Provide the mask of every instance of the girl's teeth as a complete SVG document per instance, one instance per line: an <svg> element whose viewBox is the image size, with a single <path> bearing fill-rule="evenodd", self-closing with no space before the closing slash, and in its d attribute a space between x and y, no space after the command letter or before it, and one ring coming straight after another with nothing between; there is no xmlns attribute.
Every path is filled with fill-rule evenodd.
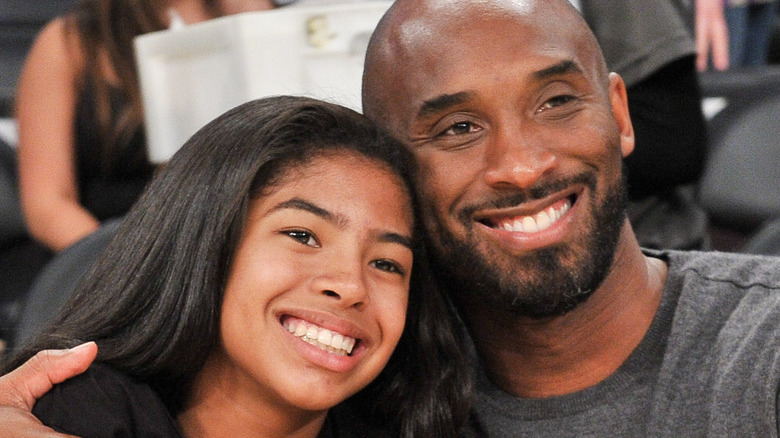
<svg viewBox="0 0 780 438"><path fill-rule="evenodd" d="M295 336L300 338L304 341L331 353L339 355L347 355L351 353L357 340L341 334L315 325L301 320L287 318L283 324L286 329Z"/></svg>

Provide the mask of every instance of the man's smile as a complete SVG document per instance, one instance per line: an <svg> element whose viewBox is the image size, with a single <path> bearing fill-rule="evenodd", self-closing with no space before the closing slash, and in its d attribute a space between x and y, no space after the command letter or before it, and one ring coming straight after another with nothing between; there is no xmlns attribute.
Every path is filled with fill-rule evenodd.
<svg viewBox="0 0 780 438"><path fill-rule="evenodd" d="M490 224L493 228L512 232L533 233L545 230L555 223L569 211L572 205L572 199L566 198L532 215L521 215L499 219L494 221Z"/></svg>

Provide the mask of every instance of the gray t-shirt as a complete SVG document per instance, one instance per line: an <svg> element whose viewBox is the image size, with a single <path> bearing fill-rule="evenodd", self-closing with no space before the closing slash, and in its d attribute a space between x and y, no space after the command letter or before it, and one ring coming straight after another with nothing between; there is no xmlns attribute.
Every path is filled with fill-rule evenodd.
<svg viewBox="0 0 780 438"><path fill-rule="evenodd" d="M582 14L594 32L602 48L608 67L621 75L628 86L635 84L670 62L695 53L693 0L580 0Z"/></svg>
<svg viewBox="0 0 780 438"><path fill-rule="evenodd" d="M688 437L706 436L727 437L778 437L778 393L780 377L780 259L736 254L668 251L649 253L667 261L669 266L667 283L659 310L648 332L637 348L614 374L596 386L569 395L544 399L521 399L507 394L496 387L480 372L476 407L480 421L490 437Z"/></svg>

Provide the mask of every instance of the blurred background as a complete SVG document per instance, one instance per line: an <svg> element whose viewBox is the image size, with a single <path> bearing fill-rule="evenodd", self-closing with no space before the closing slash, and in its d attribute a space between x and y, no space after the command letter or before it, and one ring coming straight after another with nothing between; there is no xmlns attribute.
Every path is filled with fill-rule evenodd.
<svg viewBox="0 0 780 438"><path fill-rule="evenodd" d="M748 66L735 59L728 71L708 70L697 74L708 141L697 180L686 187L686 194L704 214L700 223L705 235L693 247L677 248L674 242L652 239L654 234L672 235L683 242L691 226L686 203L657 205L641 201L632 212L635 228L652 227L639 234L645 247L710 250L780 255L780 73L780 13L772 0L765 3L772 6L764 61ZM29 128L20 129L18 103L34 99L20 96L19 88L21 72L37 34L54 19L74 10L80 0L0 0L0 340L10 343L29 334L62 304L77 280L110 237L122 212L109 214L96 220L93 228L64 245L50 244L23 213L19 187L19 156L20 132L48 130L47 123L25 122ZM139 85L137 70L130 73L131 92L124 98L132 110L134 94L142 94L147 124L150 110L159 111L153 120L188 126L171 141L177 145L187 132L228 107L264 93L251 87L294 76L297 68L330 72L330 78L345 78L350 94L359 78L368 30L352 35L346 51L328 51L327 43L344 34L343 21L333 20L328 24L321 14L307 18L304 26L294 31L307 38L310 58L304 66L281 65L281 58L265 52L259 67L237 58L222 58L232 69L220 72L211 64L187 63L169 54L207 49L208 43L221 28L197 27L205 30L183 39L169 36L156 40L144 37L152 71L171 69L175 81ZM175 114L170 111L175 100L188 97L188 90L175 96L168 92L189 82L194 89L207 90L226 71L237 76L264 76L262 81L236 85L252 92L215 103L231 93L213 92L207 100L177 102L190 112ZM243 11L231 11L212 5L214 0L202 0L210 6L196 19L171 15L161 18L162 26L173 27ZM47 71L57 69L55 56L49 62L44 53L37 61L39 87L48 87ZM245 0L245 11L296 7L285 4L294 2ZM285 39L273 44L237 44L235 53L250 53L284 47ZM114 74L122 71L121 58L134 58L126 49L118 61L109 61L107 84L120 84ZM367 24L370 30L380 14L356 15L352 28ZM57 102L44 100L35 104L44 115L47 107L57 108ZM154 132L135 126L141 133L141 151L145 150L144 136ZM166 151L160 159L143 161L152 168L165 160ZM80 140L69 133L66 141L75 148ZM349 106L359 105L354 95L342 102ZM120 106L110 118L113 123L122 114ZM115 198L114 192L99 190L105 198ZM42 180L48 178L44 170L34 170ZM199 68L210 73L200 82ZM236 21L235 29L252 25ZM309 76L304 80L316 84L319 79ZM209 113L195 114L208 106ZM35 163L26 163L27 168L35 169ZM340 2L327 1L328 8ZM123 0L102 0L109 4ZM276 33L288 35L279 27ZM137 124L144 125L143 114Z"/></svg>

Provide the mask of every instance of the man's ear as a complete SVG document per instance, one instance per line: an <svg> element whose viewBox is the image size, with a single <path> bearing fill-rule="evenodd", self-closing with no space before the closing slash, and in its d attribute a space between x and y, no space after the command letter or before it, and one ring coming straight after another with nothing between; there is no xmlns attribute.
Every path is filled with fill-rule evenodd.
<svg viewBox="0 0 780 438"><path fill-rule="evenodd" d="M626 87L621 77L616 73L609 73L609 95L613 116L618 126L620 133L622 156L626 157L633 151L635 143L633 127L631 121L628 107Z"/></svg>

